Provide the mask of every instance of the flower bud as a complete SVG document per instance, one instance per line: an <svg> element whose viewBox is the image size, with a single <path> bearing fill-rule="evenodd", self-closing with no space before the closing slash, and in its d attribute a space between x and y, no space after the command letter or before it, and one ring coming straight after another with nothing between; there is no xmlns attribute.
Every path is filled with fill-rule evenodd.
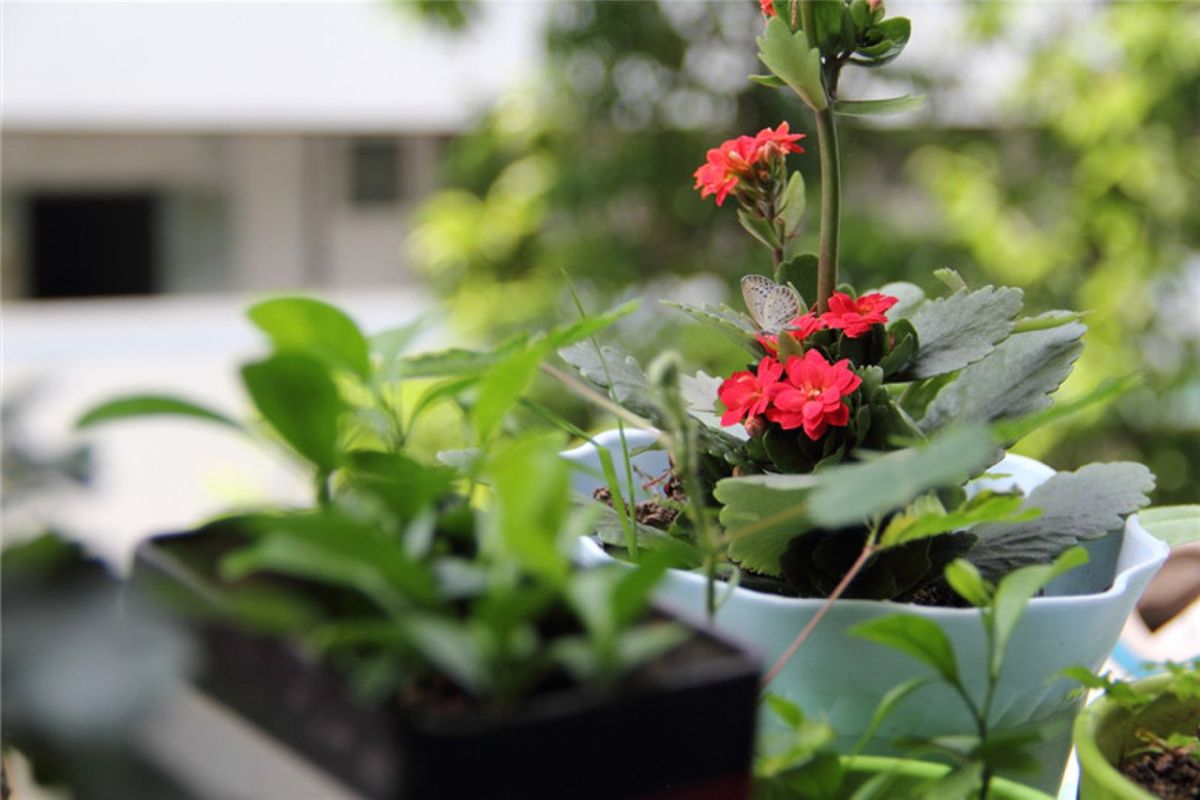
<svg viewBox="0 0 1200 800"><path fill-rule="evenodd" d="M662 390L673 390L678 386L681 369L680 358L677 353L669 351L661 354L654 359L647 368L647 375L651 384Z"/></svg>
<svg viewBox="0 0 1200 800"><path fill-rule="evenodd" d="M746 431L751 438L757 438L765 434L767 427L767 423L762 417L756 416L747 419L744 423L744 427Z"/></svg>

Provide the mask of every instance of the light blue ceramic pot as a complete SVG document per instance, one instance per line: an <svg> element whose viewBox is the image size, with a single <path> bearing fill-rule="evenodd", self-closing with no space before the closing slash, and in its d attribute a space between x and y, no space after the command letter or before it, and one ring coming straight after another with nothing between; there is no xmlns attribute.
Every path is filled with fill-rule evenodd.
<svg viewBox="0 0 1200 800"><path fill-rule="evenodd" d="M1049 719L1060 723L1053 735L1039 745L1040 775L1015 775L1022 782L1050 792L1056 791L1071 748L1070 723L1081 702L1068 696L1074 684L1054 675L1067 666L1081 665L1095 672L1109 656L1140 594L1167 556L1168 547L1144 530L1134 514L1122 530L1088 543L1090 563L1053 582L1044 596L1034 599L1011 642L993 706L993 722L1001 727ZM985 639L977 611L860 600L839 600L770 687L799 704L808 714L827 718L847 748L860 736L885 693L904 680L928 673L920 663L890 649L846 635L846 630L863 621L901 611L917 614L938 623L949 636L968 684L981 695L985 670ZM771 665L823 602L818 599L789 598L734 587L716 614L716 626L760 651ZM899 737L974 733L972 721L960 698L948 688L932 684L905 699L882 727L871 752L889 754L886 743ZM701 616L704 608L705 580L699 573L672 570L659 588L659 600L679 613ZM1009 455L990 471L1007 476L974 482L977 487L1004 490L1016 485L1027 493L1055 472L1034 459ZM577 466L572 489L589 496L602 482L597 454L590 443L563 455ZM578 560L585 565L609 564L613 560L590 538L578 543ZM634 456L634 463L647 474L661 474L668 466L665 452L651 451ZM611 450L620 473L624 465L618 434L614 430L595 437L598 444ZM633 430L626 435L631 449L653 445L653 435Z"/></svg>

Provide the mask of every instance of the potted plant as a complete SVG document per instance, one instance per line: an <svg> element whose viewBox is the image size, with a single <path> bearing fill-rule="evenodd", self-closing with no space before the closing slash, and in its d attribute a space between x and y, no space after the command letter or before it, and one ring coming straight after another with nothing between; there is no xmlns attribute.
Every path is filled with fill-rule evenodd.
<svg viewBox="0 0 1200 800"><path fill-rule="evenodd" d="M1047 587L1009 651L1022 670L999 686L994 714L1010 724L1071 716L1078 705L1054 673L1080 660L1097 669L1116 642L1122 623L1167 551L1133 516L1155 484L1151 472L1135 463L1094 464L1063 474L1003 451L1029 432L1129 387L1130 380L1106 382L1080 400L1053 406L1050 397L1071 371L1086 329L1073 312L1025 313L1020 289L987 286L972 291L953 270L936 273L949 294L933 300L918 286L897 282L863 294L839 282L837 252L840 204L837 116L911 109L917 98L851 102L838 95L839 76L847 66L878 67L899 55L909 37L909 23L868 0L763 2L766 29L758 41L760 59L770 71L754 80L794 92L815 116L820 166L820 240L817 254L801 252L804 180L787 168L787 156L804 150L786 123L725 141L694 174L701 195L737 202L739 222L768 250L772 273L742 278L747 314L728 307L677 307L743 346L748 367L722 379L700 374L679 379L686 420L681 424L636 361L584 340L560 352L603 403L642 431L602 435L565 456L581 467L574 489L612 507L580 549L584 563L604 563L614 555L636 561L645 550L670 550L680 567L665 578L660 594L757 643L776 664L767 674L773 688L808 709L828 714L850 740L865 728L879 699L912 668L844 634L852 625L890 612L892 602L916 603L968 659L981 659L985 648L977 613L941 577L945 565L962 556L993 582L1023 566L1047 563L1077 543L1089 549L1090 565ZM971 721L946 696L908 703L884 734L970 729ZM1066 733L1044 744L1042 786L1056 785L1070 745ZM679 510L698 502L711 511L700 531ZM645 451L668 438L670 454ZM714 592L715 576L729 584Z"/></svg>
<svg viewBox="0 0 1200 800"><path fill-rule="evenodd" d="M878 643L921 664L931 671L893 686L878 704L868 726L848 752L826 749L836 739L828 722L807 717L797 705L777 695L768 695L767 704L787 729L766 734L756 770L760 795L765 798L802 796L809 800L892 798L1047 798L1042 792L998 777L999 770L1035 773L1040 769L1035 744L1046 735L1047 722L1008 727L993 720L991 711L1004 673L1019 665L1008 658L1008 648L1025 617L1030 599L1049 583L1086 562L1086 551L1074 546L1050 564L1022 567L994 584L984 579L970 561L956 560L946 568L946 580L979 611L979 623L986 640L982 674L966 673L962 656L937 624L917 615L901 613L869 619L849 631L853 636ZM910 758L864 757L860 751L908 696L925 694L935 684L949 688L974 723L971 734L908 736L897 745ZM941 756L948 764L915 760L911 756Z"/></svg>
<svg viewBox="0 0 1200 800"><path fill-rule="evenodd" d="M488 382L494 374L457 351L405 358L375 351L350 319L331 306L310 299L288 298L259 303L249 314L274 344L271 354L242 368L243 381L269 439L284 446L315 478L311 507L261 509L228 517L183 535L158 537L139 548L133 579L135 590L187 620L202 642L199 686L342 781L369 797L744 797L748 791L759 669L756 660L711 632L652 609L648 603L666 561L646 560L636 569L573 570L569 557L573 540L591 524L587 512L572 510L559 436L504 437L497 432L501 416L521 390L507 373L502 387ZM407 414L397 405L396 376L428 373L451 377L428 392L473 391L472 419L480 445L460 469L415 460L404 447L416 415L432 401L426 393ZM113 400L84 415L83 425L148 413L184 414L253 433L233 418L178 398L146 395ZM507 344L496 360L516 358L536 366L546 349L596 328L592 322Z"/></svg>
<svg viewBox="0 0 1200 800"><path fill-rule="evenodd" d="M1082 670L1074 673L1087 687L1103 689L1103 694L1085 709L1074 725L1074 740L1080 768L1079 797L1083 800L1150 800L1158 798L1189 800L1196 797L1200 786L1200 659L1187 664L1166 664L1166 674L1128 683L1091 675Z"/></svg>

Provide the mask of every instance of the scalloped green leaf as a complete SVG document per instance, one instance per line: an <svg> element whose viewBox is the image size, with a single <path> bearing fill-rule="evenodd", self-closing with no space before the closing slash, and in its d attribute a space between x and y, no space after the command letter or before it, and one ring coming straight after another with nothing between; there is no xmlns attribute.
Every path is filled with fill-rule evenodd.
<svg viewBox="0 0 1200 800"><path fill-rule="evenodd" d="M769 20L764 34L757 39L760 59L769 69L795 91L808 106L816 112L826 109L828 104L821 76L820 52L815 48L809 48L803 32L792 33L784 20L777 16Z"/></svg>
<svg viewBox="0 0 1200 800"><path fill-rule="evenodd" d="M1124 517L1148 503L1148 495L1155 486L1154 476L1144 465L1128 462L1090 464L1074 472L1060 472L1035 488L1025 500L1022 507L1041 510L1041 516L1027 521L982 524L973 529L980 540L967 556L985 578L994 579L1026 565L1050 562L1062 552L1081 541L1096 538L1124 526Z"/></svg>
<svg viewBox="0 0 1200 800"><path fill-rule="evenodd" d="M1022 290L1009 287L998 288L989 286L972 292L956 294L920 304L908 319L917 331L920 348L908 373L915 378L928 378L957 371L983 358L993 351L997 343L1008 337L1012 329L1013 319L1022 309Z"/></svg>
<svg viewBox="0 0 1200 800"><path fill-rule="evenodd" d="M952 423L973 422L991 423L1040 411L1051 405L1050 395L1066 380L1083 348L1082 338L1087 327L1079 323L1070 323L1056 328L1014 334L999 344L988 355L963 370L956 378L941 389L929 405L918 424L923 431L930 432ZM923 351L927 342L922 334L921 345Z"/></svg>

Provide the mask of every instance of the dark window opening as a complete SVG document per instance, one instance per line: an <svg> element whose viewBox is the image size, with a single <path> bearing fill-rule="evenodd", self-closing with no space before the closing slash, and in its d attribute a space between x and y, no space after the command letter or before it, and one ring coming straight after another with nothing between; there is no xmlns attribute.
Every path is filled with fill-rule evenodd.
<svg viewBox="0 0 1200 800"><path fill-rule="evenodd" d="M351 200L356 206L378 206L395 204L400 198L399 149L396 140L379 138L361 138L352 141L350 150Z"/></svg>
<svg viewBox="0 0 1200 800"><path fill-rule="evenodd" d="M151 193L118 193L40 194L30 198L30 228L27 285L31 298L53 298L150 294L157 290L159 251L158 232L159 198Z"/></svg>

